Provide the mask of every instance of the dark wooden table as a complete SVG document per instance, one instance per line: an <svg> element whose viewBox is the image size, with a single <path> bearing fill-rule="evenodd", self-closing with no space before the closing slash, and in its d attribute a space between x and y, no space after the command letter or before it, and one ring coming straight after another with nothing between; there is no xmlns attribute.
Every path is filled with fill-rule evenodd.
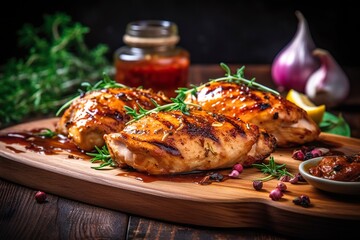
<svg viewBox="0 0 360 240"><path fill-rule="evenodd" d="M5 180L0 177L0 239L128 239L235 239L293 239L293 236L287 236L264 229L260 229L255 226L251 228L242 228L232 229L200 227L160 221L155 219L150 219L121 212L82 203L54 195L48 194L47 202L39 205L34 199L35 194L38 189L33 189ZM352 86L350 96L341 106L327 110L335 114L341 112L352 128L352 137L360 138L360 100L359 89L360 70L353 68L345 68L346 73L350 76ZM213 78L224 75L222 69L217 65L193 65L190 70L190 80L194 83L206 82L209 78ZM255 76L257 81L271 87L275 87L271 80L270 69L269 65L247 65L245 74L250 77ZM241 65L230 65L234 70Z"/></svg>

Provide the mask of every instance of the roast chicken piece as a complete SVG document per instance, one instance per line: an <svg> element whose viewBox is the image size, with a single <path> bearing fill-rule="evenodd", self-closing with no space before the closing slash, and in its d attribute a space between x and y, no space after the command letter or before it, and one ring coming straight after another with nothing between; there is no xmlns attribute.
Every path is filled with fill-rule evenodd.
<svg viewBox="0 0 360 240"><path fill-rule="evenodd" d="M113 160L117 162L120 167L124 167L129 166L139 171L155 175L180 173L198 170L208 170L231 167L237 163L241 163L245 166L249 166L253 163L260 162L270 154L274 150L276 143L275 138L255 125L246 123L238 119L228 117L199 110L191 110L189 115L177 110L167 112L162 112L148 115L126 126L123 130L118 133L106 134L104 137L108 148Z"/></svg>
<svg viewBox="0 0 360 240"><path fill-rule="evenodd" d="M66 136L70 139L81 149L88 151L93 150L95 146L102 147L105 143L103 137L104 133L119 132L124 128L126 122L132 118L125 111L124 106L128 106L134 109L139 109L139 105L145 109L153 109L155 106L151 99L161 105L171 102L166 96L160 93L155 93L151 90L146 90L134 88L108 88L110 89L97 90L87 93L74 101L64 113L56 127L56 131Z"/></svg>
<svg viewBox="0 0 360 240"><path fill-rule="evenodd" d="M240 85L235 83L219 82L210 82L203 87L199 87L195 95L189 95L185 101L199 104L203 109L233 117L237 117L246 122L254 124L264 129L269 133L275 136L277 142L277 146L282 147L288 147L302 144L316 140L320 133L320 130L316 123L311 119L305 111L283 97L267 92L251 89L245 85Z"/></svg>

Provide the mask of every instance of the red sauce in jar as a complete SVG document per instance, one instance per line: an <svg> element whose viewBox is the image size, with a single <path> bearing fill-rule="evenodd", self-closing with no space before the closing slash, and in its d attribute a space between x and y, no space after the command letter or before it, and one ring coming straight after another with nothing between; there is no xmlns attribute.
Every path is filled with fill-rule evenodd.
<svg viewBox="0 0 360 240"><path fill-rule="evenodd" d="M175 97L176 95L175 91L180 87L186 87L188 80L188 73L189 61L186 53L182 53L178 55L170 57L153 58L148 60L135 61L131 62L122 61L118 59L115 64L116 68L116 81L131 87L138 87L140 86L146 89L150 88L157 92L158 91L162 91L167 97Z"/></svg>
<svg viewBox="0 0 360 240"><path fill-rule="evenodd" d="M114 54L114 61L116 72L115 77L117 82L132 87L142 87L147 89L151 88L155 91L161 91L169 97L174 97L178 94L174 91L181 87L187 87L188 79L188 70L190 62L190 55L188 51L176 45L180 39L177 26L175 23L169 21L153 20L145 20L132 22L127 25L125 34L122 39L126 45L116 50Z"/></svg>

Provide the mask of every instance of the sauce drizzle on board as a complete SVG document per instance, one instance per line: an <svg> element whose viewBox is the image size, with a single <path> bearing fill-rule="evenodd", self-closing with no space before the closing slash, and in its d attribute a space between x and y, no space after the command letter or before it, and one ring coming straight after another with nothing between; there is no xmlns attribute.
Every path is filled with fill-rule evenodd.
<svg viewBox="0 0 360 240"><path fill-rule="evenodd" d="M69 158L79 158L87 160L91 158L83 151L76 147L69 139L62 135L57 135L51 138L41 136L37 133L47 129L43 128L37 128L29 131L19 132L11 132L0 136L0 141L9 144L5 147L15 153L26 153L10 145L17 144L22 146L26 149L34 152L42 154L49 155L63 154L63 152L70 153Z"/></svg>
<svg viewBox="0 0 360 240"><path fill-rule="evenodd" d="M26 153L25 151L15 148L14 143L22 146L26 149L41 154L50 155L54 155L68 153L68 158L77 159L89 160L93 158L86 154L86 152L80 149L66 137L60 134L50 138L39 135L42 131L46 130L46 128L38 128L27 131L21 132L11 132L0 136L0 142L3 142L7 144L6 148L15 153ZM126 171L117 175L118 176L134 178L142 182L148 183L156 181L162 181L194 183L203 185L207 185L213 182L222 182L228 179L229 170L215 171L200 171L182 174L166 175L157 176L139 172L131 169L122 169Z"/></svg>
<svg viewBox="0 0 360 240"><path fill-rule="evenodd" d="M117 174L118 176L122 176L134 178L142 182L149 183L156 181L166 181L182 183L193 183L203 185L207 185L213 182L223 182L231 178L228 175L230 171L228 170L216 171L199 171L180 174L166 175L151 175L131 170L126 172Z"/></svg>

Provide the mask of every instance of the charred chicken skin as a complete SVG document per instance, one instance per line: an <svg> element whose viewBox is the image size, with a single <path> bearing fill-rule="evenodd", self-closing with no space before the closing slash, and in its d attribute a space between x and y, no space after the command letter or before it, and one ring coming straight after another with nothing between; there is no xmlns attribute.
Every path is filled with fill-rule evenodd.
<svg viewBox="0 0 360 240"><path fill-rule="evenodd" d="M152 113L128 125L120 132L107 134L104 137L112 159L116 161L120 167L124 167L129 166L139 171L155 175L180 173L198 170L207 170L232 167L235 163L240 163L245 166L249 166L253 163L260 162L270 154L275 149L276 141L274 137L255 125L244 122L238 119L233 118L200 110L192 109L189 114L185 114L180 111L176 110L165 112Z"/></svg>
<svg viewBox="0 0 360 240"><path fill-rule="evenodd" d="M110 88L108 89L98 90L87 93L79 98L72 102L71 106L65 111L56 127L56 131L66 136L70 139L81 149L87 151L93 150L95 146L102 147L105 143L103 137L104 133L119 132L124 128L126 122L132 118L124 110L125 105L138 110L140 106L145 109L153 109L155 106L152 100L161 105L171 101L161 93L157 94L151 90L147 90L132 88Z"/></svg>
<svg viewBox="0 0 360 240"><path fill-rule="evenodd" d="M219 82L210 82L203 87L198 88L195 95L189 95L185 101L199 104L205 110L233 117L237 117L246 122L254 124L264 129L269 133L275 136L277 142L277 146L282 147L288 147L302 144L316 140L320 133L320 130L316 123L311 119L305 111L283 97L275 95L271 93L251 89L245 85L240 85L235 83Z"/></svg>

